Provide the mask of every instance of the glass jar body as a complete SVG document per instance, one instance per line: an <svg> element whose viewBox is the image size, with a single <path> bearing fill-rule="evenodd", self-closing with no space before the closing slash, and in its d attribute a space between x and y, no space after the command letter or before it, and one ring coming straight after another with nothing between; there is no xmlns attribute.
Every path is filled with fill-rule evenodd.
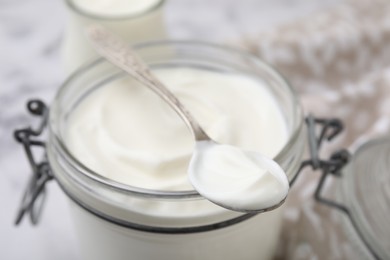
<svg viewBox="0 0 390 260"><path fill-rule="evenodd" d="M129 228L124 228L112 223L103 220L93 215L81 208L72 201L70 208L79 241L83 259L95 260L116 259L167 260L196 259L203 259L208 260L219 259L234 260L238 259L249 260L261 260L272 259L275 253L278 244L282 221L282 208L256 216L240 223L221 229L204 232L197 232L186 234L167 234L151 233L139 231ZM269 230L272 226L272 232L264 232L264 230Z"/></svg>
<svg viewBox="0 0 390 260"><path fill-rule="evenodd" d="M122 259L126 258L143 259L270 259L273 255L277 244L282 222L282 208L260 214L246 214L234 212L221 208L200 197L195 191L180 191L175 192L147 190L120 184L96 174L77 161L67 149L63 137L69 113L92 91L107 82L123 75L119 70L103 60L98 60L83 67L69 78L59 91L50 111L48 157L55 176L60 185L71 200L71 210L85 259ZM291 181L300 165L305 143L302 112L294 92L277 72L253 56L230 49L205 44L185 42L160 42L141 45L136 48L141 57L153 68L164 67L199 67L222 73L238 73L249 74L266 82L282 111L288 130L289 139L285 146L275 159L285 170Z"/></svg>

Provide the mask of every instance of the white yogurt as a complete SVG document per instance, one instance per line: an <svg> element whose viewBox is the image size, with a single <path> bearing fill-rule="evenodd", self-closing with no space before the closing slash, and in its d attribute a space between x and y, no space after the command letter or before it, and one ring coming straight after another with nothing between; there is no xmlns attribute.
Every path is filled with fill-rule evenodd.
<svg viewBox="0 0 390 260"><path fill-rule="evenodd" d="M257 211L271 208L279 204L286 198L289 188L289 184L284 171L276 162L263 156L256 152L243 151L243 150L231 145L218 144L212 141L198 141L189 168L189 175L191 182L199 193L213 202L225 207L239 211Z"/></svg>
<svg viewBox="0 0 390 260"><path fill-rule="evenodd" d="M70 116L66 137L68 148L78 159L91 169L104 176L122 183L143 188L162 190L188 190L192 188L187 176L187 171L195 143L193 136L179 116L158 96L146 87L136 84L132 79L122 79L105 86L89 95ZM287 133L281 113L270 93L259 82L247 77L231 74L222 74L201 70L189 69L160 69L153 72L177 96L198 120L210 137L222 144L234 145L246 150L259 152L272 158L280 151L287 139Z"/></svg>
<svg viewBox="0 0 390 260"><path fill-rule="evenodd" d="M85 35L85 27L91 24L99 24L104 26L127 41L131 44L147 41L166 38L163 15L162 4L163 0L80 0L67 0L69 11L68 20L65 33L62 50L62 61L65 72L70 73L86 62L98 56L90 45Z"/></svg>
<svg viewBox="0 0 390 260"><path fill-rule="evenodd" d="M193 189L187 175L187 171L195 146L195 142L192 135L180 117L158 96L146 87L129 78L123 78L108 83L95 90L82 100L69 115L64 135L67 147L76 158L93 171L112 180L125 184L148 189L176 191ZM153 70L154 74L170 89L198 120L209 136L220 143L237 146L243 149L258 152L272 158L283 148L288 138L287 129L282 113L271 93L261 81L241 74L223 73L191 68L166 68ZM273 255L281 226L281 211L277 209L231 226L213 231L178 235L146 233L120 227L99 219L93 216L76 206L72 208L85 259L124 259L129 258L143 260L219 259L232 260L238 259L259 260L270 259ZM194 226L217 222L239 216L205 200L175 201L166 201L151 199L137 199L124 196L121 204L127 205L133 222L147 225L162 226ZM108 207L105 214L118 213Z"/></svg>

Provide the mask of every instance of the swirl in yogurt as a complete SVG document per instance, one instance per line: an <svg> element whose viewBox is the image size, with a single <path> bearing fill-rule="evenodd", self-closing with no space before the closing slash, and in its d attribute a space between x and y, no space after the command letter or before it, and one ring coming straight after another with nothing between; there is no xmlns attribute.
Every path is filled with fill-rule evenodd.
<svg viewBox="0 0 390 260"><path fill-rule="evenodd" d="M148 189L177 191L193 189L187 175L188 168L195 146L195 142L191 133L178 115L163 100L150 90L130 78L126 77L106 84L88 95L74 110L70 115L65 133L68 148L79 161L98 174L121 183ZM210 137L219 143L238 147L244 150L257 152L273 159L288 140L287 129L282 113L272 95L262 81L243 74L223 73L193 68L165 68L152 71L179 99L197 119ZM255 188L260 182L247 183ZM235 155L234 160L239 158Z"/></svg>

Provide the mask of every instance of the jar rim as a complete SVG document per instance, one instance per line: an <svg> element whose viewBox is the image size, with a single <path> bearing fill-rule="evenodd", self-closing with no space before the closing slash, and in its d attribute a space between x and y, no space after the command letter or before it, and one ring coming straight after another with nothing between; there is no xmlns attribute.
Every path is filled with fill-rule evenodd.
<svg viewBox="0 0 390 260"><path fill-rule="evenodd" d="M199 41L175 40L161 40L141 43L132 46L136 50L141 50L148 48L159 46L167 46L171 45L205 47L237 54L250 60L255 62L259 65L276 79L283 84L290 93L295 110L294 115L297 122L288 140L284 146L274 158L277 162L286 156L290 150L294 145L294 141L298 138L304 125L303 112L295 90L276 68L250 53L231 47ZM131 194L143 197L169 199L175 199L180 198L184 199L201 198L203 197L195 190L172 191L148 189L125 184L115 181L97 173L90 169L72 155L59 134L55 129L56 117L50 109L50 118L48 127L56 145L60 150L66 160L73 165L87 177L111 189L114 189L122 193ZM68 77L60 87L53 101L52 106L56 104L63 94L63 92L68 84L89 69L101 63L107 61L103 58L98 58L85 64L79 68Z"/></svg>
<svg viewBox="0 0 390 260"><path fill-rule="evenodd" d="M158 1L154 4L142 11L131 14L125 15L127 14L115 15L101 15L91 12L84 10L76 5L73 0L65 0L66 5L73 11L83 16L94 19L107 20L116 20L118 21L128 19L134 19L140 17L144 15L152 12L160 8L164 5L165 1L166 0L160 0Z"/></svg>

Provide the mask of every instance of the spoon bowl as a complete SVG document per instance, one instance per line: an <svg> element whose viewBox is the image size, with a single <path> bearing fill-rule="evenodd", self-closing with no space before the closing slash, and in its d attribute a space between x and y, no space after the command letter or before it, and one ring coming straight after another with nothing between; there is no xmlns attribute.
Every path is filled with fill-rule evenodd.
<svg viewBox="0 0 390 260"><path fill-rule="evenodd" d="M287 196L289 184L284 171L275 161L264 156L257 152L250 151L246 151L235 146L220 144L210 141L197 141L194 152L189 165L188 174L190 181L196 190L205 198L218 205L231 210L242 212L265 212L276 208L283 204Z"/></svg>

